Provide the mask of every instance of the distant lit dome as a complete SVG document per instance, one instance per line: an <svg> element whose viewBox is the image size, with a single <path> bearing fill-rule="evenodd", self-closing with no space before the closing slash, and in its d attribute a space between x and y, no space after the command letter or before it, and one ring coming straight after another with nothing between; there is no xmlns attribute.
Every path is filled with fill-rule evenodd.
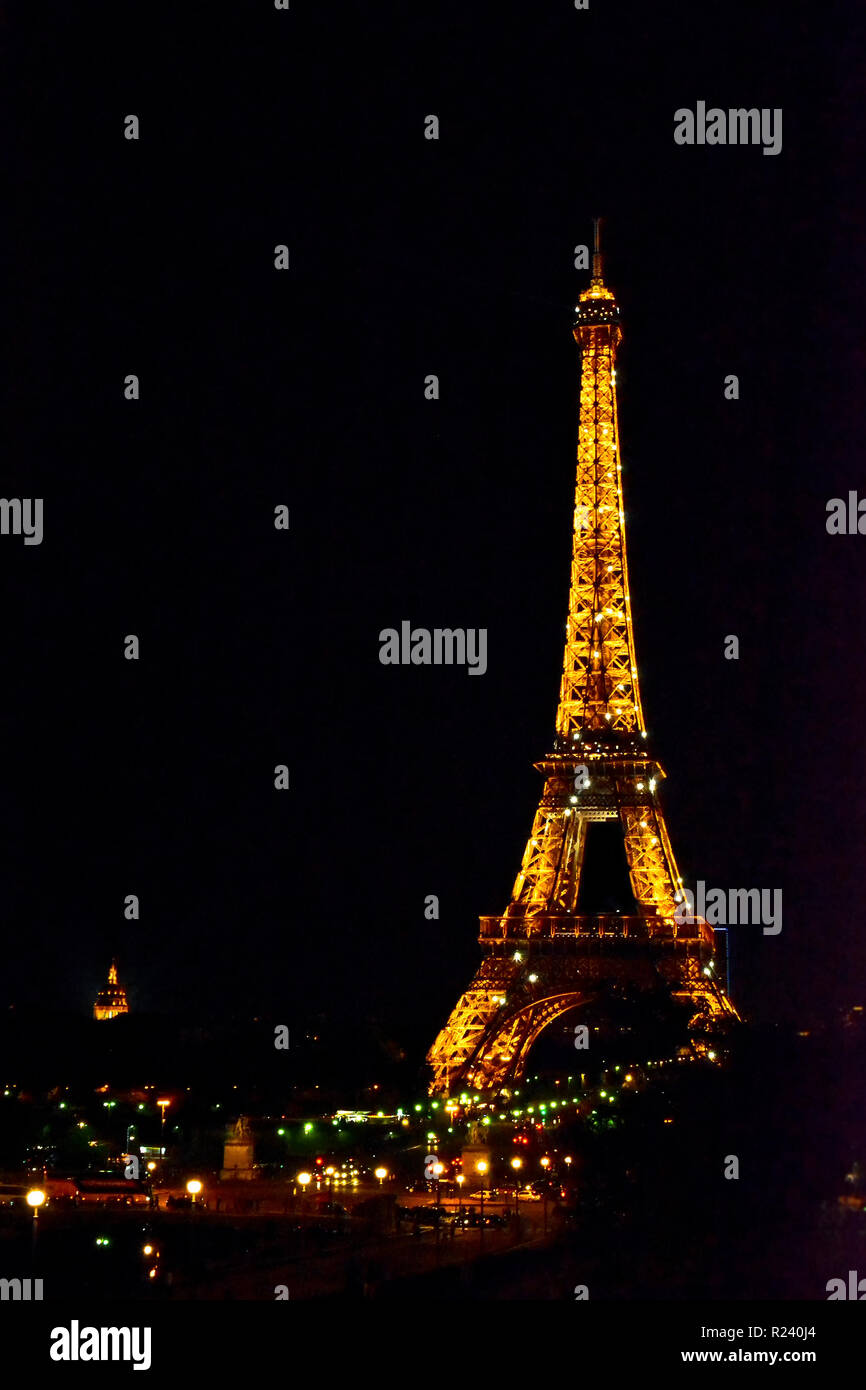
<svg viewBox="0 0 866 1390"><path fill-rule="evenodd" d="M94 1018L98 1020L109 1019L129 1012L128 1000L125 989L119 984L118 979L116 960L112 960L108 976L108 985L99 991L94 1006Z"/></svg>

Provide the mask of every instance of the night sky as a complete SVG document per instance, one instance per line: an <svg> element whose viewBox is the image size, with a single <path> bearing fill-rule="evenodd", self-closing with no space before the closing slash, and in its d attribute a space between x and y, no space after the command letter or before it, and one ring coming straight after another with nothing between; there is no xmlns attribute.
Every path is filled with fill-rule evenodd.
<svg viewBox="0 0 866 1390"><path fill-rule="evenodd" d="M784 890L782 935L742 927L733 939L735 1000L752 1018L788 1021L866 1002L862 883L866 782L863 736L866 537L826 534L826 500L866 486L863 450L862 92L849 8L739 0L710 10L683 3L505 6L293 3L288 14L261 5L200 7L181 21L174 6L2 8L5 163L2 431L4 496L44 497L43 545L0 536L3 653L0 893L4 923L0 1003L87 1011L115 953L136 1011L181 1010L214 1018L265 1013L289 1024L319 1011L344 1024L374 1011L397 1031L409 1020L433 1038L477 965L477 915L505 909L542 785L531 764L551 746L567 607L579 361L570 326L588 275L573 269L573 250L604 217L605 272L624 313L618 379L632 603L644 710L667 780L663 804L686 883ZM783 108L783 151L675 146L673 111L697 103ZM487 627L489 671L381 666L378 633L407 619L419 627ZM141 895L141 922L123 921L125 894ZM123 378L140 374L142 400L123 401ZM290 506L290 532L274 531L273 508ZM273 269L275 244L290 246L290 271ZM122 138L126 114L140 116L140 141ZM290 791L273 790L277 763L290 766ZM725 635L740 636L740 661L723 659ZM141 660L123 660L128 633L141 637ZM425 895L440 896L440 921L424 920ZM739 375L740 401L723 399L726 374ZM441 400L423 399L427 374L440 376ZM441 121L439 142L423 139L429 113Z"/></svg>

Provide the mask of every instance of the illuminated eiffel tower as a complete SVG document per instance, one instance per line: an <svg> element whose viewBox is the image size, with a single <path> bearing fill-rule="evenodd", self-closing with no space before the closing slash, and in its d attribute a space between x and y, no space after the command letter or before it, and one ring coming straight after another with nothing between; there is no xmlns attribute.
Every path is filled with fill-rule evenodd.
<svg viewBox="0 0 866 1390"><path fill-rule="evenodd" d="M582 353L576 493L570 594L563 670L553 749L536 767L546 782L509 904L502 916L480 918L483 962L427 1055L433 1070L431 1094L498 1091L521 1079L532 1044L554 1019L583 1004L603 1002L615 992L659 991L684 1007L694 1051L707 1052L719 1025L736 1019L736 1012L715 978L713 930L702 918L679 923L675 915L685 896L656 790L665 773L651 753L640 700L629 594L616 398L616 352L622 336L619 307L603 279L597 220L591 286L580 294L573 333ZM604 821L619 822L636 913L586 913L578 910L589 826Z"/></svg>

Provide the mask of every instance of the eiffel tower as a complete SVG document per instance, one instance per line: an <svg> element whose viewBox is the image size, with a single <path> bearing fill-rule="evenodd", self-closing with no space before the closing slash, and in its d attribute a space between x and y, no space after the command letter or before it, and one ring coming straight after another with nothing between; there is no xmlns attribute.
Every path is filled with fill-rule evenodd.
<svg viewBox="0 0 866 1390"><path fill-rule="evenodd" d="M430 1094L507 1091L524 1074L529 1050L554 1019L577 1007L654 990L684 1009L693 1051L706 1053L719 1027L738 1017L715 977L713 928L683 911L684 893L657 792L665 773L651 752L640 699L629 593L616 395L616 352L622 336L619 307L604 281L596 218L591 285L579 297L573 334L582 352L576 491L570 593L563 668L553 750L535 765L546 781L509 904L502 916L479 919L483 961L427 1055L433 1071ZM635 913L578 911L590 827L598 822L619 823Z"/></svg>

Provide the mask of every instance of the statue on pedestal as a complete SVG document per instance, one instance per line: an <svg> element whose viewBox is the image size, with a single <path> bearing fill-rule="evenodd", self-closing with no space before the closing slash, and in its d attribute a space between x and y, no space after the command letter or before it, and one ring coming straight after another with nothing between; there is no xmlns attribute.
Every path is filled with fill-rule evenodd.
<svg viewBox="0 0 866 1390"><path fill-rule="evenodd" d="M226 1135L221 1179L249 1179L253 1177L255 1168L254 1155L254 1140L251 1127L247 1118L241 1114L233 1125L229 1123L226 1128Z"/></svg>

